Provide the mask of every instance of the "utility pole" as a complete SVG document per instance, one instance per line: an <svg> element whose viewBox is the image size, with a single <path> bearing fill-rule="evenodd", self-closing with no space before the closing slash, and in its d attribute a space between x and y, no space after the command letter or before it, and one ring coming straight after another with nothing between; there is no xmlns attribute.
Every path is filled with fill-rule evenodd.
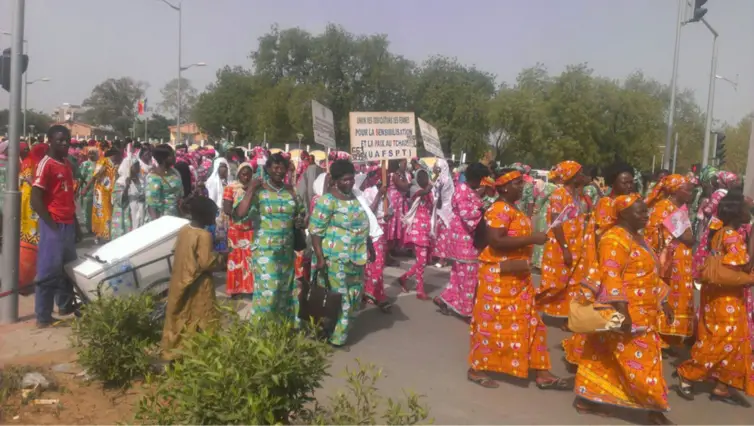
<svg viewBox="0 0 754 426"><path fill-rule="evenodd" d="M15 0L13 19L11 59L9 121L9 140L6 189L3 210L3 238L0 298L0 323L15 323L18 319L18 287L20 243L20 196L18 184L20 148L22 95L23 49L25 0Z"/></svg>
<svg viewBox="0 0 754 426"><path fill-rule="evenodd" d="M710 149L710 141L714 104L715 88L717 69L717 45L718 33L708 24L706 20L702 19L702 21L713 34L713 43L710 75L709 80L709 87L707 108L702 161L702 167L707 166Z"/></svg>
<svg viewBox="0 0 754 426"><path fill-rule="evenodd" d="M665 146L663 156L662 164L661 168L666 169L670 168L669 164L671 155L671 140L673 132L675 109L677 77L678 71L681 36L681 29L683 21L684 4L685 0L678 0L678 9L676 29L676 35L671 82L671 94L668 117Z"/></svg>

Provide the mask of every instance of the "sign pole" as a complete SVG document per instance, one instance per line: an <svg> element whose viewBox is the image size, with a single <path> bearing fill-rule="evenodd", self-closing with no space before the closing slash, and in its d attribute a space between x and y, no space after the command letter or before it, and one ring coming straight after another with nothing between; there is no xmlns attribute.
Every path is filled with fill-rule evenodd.
<svg viewBox="0 0 754 426"><path fill-rule="evenodd" d="M6 324L18 322L18 300L20 241L20 195L18 184L20 150L22 93L22 64L24 29L25 0L16 0L14 8L11 59L9 122L9 139L6 189L5 190L2 220L3 226L0 284L0 323Z"/></svg>
<svg viewBox="0 0 754 426"><path fill-rule="evenodd" d="M383 187L387 187L388 183L387 178L387 160L382 160L381 163L382 181ZM388 211L388 203L387 192L383 197L383 215L387 217Z"/></svg>

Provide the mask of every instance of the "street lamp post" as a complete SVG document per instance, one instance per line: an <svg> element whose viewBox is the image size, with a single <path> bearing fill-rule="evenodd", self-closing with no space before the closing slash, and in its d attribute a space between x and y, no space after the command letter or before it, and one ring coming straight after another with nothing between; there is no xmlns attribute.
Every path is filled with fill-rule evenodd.
<svg viewBox="0 0 754 426"><path fill-rule="evenodd" d="M182 95L181 90L182 80L182 72L194 66L205 66L205 62L200 62L185 66L182 65L182 4L179 0L176 5L167 0L160 0L178 13L178 61L177 104L176 131L176 144L179 144L181 139L181 123Z"/></svg>
<svg viewBox="0 0 754 426"><path fill-rule="evenodd" d="M27 127L28 103L28 87L36 82L47 82L51 80L46 77L41 78L30 81L27 81L24 86L24 106L23 123L24 133L25 137L28 137Z"/></svg>
<svg viewBox="0 0 754 426"><path fill-rule="evenodd" d="M717 40L719 35L709 24L704 18L701 20L713 35L713 44L712 51L711 68L709 80L709 87L704 140L703 148L702 165L703 167L708 165L712 121L714 104L715 88L717 64L717 56L718 52L717 47Z"/></svg>

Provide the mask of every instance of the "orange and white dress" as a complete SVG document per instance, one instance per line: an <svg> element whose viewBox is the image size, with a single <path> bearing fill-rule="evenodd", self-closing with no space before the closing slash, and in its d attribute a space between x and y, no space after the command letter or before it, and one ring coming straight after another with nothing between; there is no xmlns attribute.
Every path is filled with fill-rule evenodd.
<svg viewBox="0 0 754 426"><path fill-rule="evenodd" d="M691 248L682 243L673 240L662 222L678 208L667 198L657 202L650 210L650 217L644 232L645 238L658 256L664 247L669 247L672 253L669 257L671 262L670 275L663 278L670 287L668 302L675 316L674 322L668 326L663 313L659 320L659 331L663 340L663 347L682 344L682 340L693 335L695 314L694 308L693 271L692 265L693 257Z"/></svg>
<svg viewBox="0 0 754 426"><path fill-rule="evenodd" d="M576 266L579 262L582 249L585 228L586 204L581 195L575 199L566 187L562 186L554 191L550 197L550 202L546 213L547 223L551 224L557 219L556 215L565 211L567 207L573 205L577 208L572 216L561 225L567 245L572 257L572 266L567 266L564 261L563 252L552 231L548 233L549 239L545 244L542 262L541 283L537 291L536 298L537 308L546 315L553 317L566 318L569 312L569 303L578 290L578 284L583 277L577 276Z"/></svg>
<svg viewBox="0 0 754 426"><path fill-rule="evenodd" d="M510 260L529 260L534 246L528 246L505 252L496 250L489 246L480 253L479 280L470 328L471 336L470 342L469 365L472 370L504 373L519 378L527 378L530 369L549 370L551 365L547 344L547 330L534 306L534 296L535 292L530 271L513 274L500 274L500 263ZM485 219L489 228L504 229L509 237L525 237L532 234L532 222L526 215L505 201L498 201L486 212Z"/></svg>
<svg viewBox="0 0 754 426"><path fill-rule="evenodd" d="M700 300L701 309L696 344L692 347L690 359L682 363L678 369L678 375L689 381L700 381L708 379L714 379L729 386L742 390L747 394L754 396L754 360L749 339L752 332L748 326L744 292L745 287L703 285ZM716 233L712 239L711 247L717 247L717 252L723 256L723 263L732 267L740 267L748 263L749 259L746 242L739 232L726 226Z"/></svg>
<svg viewBox="0 0 754 426"><path fill-rule="evenodd" d="M577 396L595 403L661 412L668 410L667 387L663 376L660 339L656 329L663 302L667 294L668 288L659 277L656 256L646 243L635 240L629 232L620 226L610 228L599 240L599 256L602 260L597 271L596 301L600 303L626 302L636 333L608 332L587 335L577 372L574 390Z"/></svg>
<svg viewBox="0 0 754 426"><path fill-rule="evenodd" d="M612 211L615 198L611 197L603 197L599 199L589 217L584 235L584 241L581 258L576 267L578 272L578 278L586 278L589 268L595 265L598 261L598 242L600 237L614 224L612 219L613 215ZM562 341L562 346L564 350L564 356L567 362L571 364L577 365L581 356L586 336L582 334L576 333ZM583 282L576 282L572 285L580 286Z"/></svg>

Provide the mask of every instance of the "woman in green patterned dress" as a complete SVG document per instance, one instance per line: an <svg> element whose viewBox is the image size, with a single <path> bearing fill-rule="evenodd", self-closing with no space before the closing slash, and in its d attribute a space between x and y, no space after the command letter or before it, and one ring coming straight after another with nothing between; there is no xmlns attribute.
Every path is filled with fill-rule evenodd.
<svg viewBox="0 0 754 426"><path fill-rule="evenodd" d="M79 195L80 199L77 213L79 223L87 233L92 233L92 220L93 198L93 186L87 185L94 175L94 171L98 158L98 150L94 147L87 147L87 160L82 163L79 168L79 184L78 188L80 188ZM84 188L91 188L85 193Z"/></svg>
<svg viewBox="0 0 754 426"><path fill-rule="evenodd" d="M291 186L283 183L289 168L289 161L278 152L268 158L264 169L267 178L257 177L253 179L248 189L234 211L235 220L241 221L251 219L253 233L251 262L254 275L254 289L251 306L251 318L274 315L282 319L298 323L298 291L295 281L294 227L303 229L306 210L304 205Z"/></svg>
<svg viewBox="0 0 754 426"><path fill-rule="evenodd" d="M349 329L357 309L360 304L363 287L364 268L368 260L367 241L369 233L369 222L366 212L352 192L355 181L355 168L349 160L337 160L330 166L330 174L332 185L331 190L317 200L309 221L309 231L316 260L315 269L326 274L330 287L342 295L342 311L328 342L337 347L345 347Z"/></svg>
<svg viewBox="0 0 754 426"><path fill-rule="evenodd" d="M548 182L544 182L539 190L535 185L534 197L535 201L533 217L535 232L546 232L548 227L546 216L550 200L550 196L557 187L557 185L552 179ZM532 266L541 270L542 258L544 250L544 245L535 245L532 254Z"/></svg>
<svg viewBox="0 0 754 426"><path fill-rule="evenodd" d="M147 212L145 223L166 215L173 216L180 216L179 209L179 202L183 196L184 192L182 180L180 175L174 168L176 156L170 145L164 144L156 147L152 150L152 156L157 164L146 177L145 194Z"/></svg>

